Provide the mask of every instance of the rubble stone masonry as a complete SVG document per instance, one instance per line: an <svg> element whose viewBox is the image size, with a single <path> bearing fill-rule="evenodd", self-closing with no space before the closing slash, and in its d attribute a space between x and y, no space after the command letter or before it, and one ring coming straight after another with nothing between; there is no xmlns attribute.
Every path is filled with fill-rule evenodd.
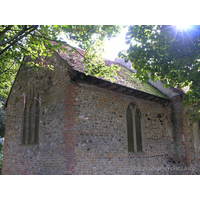
<svg viewBox="0 0 200 200"><path fill-rule="evenodd" d="M182 109L180 96L175 97L167 106L145 100L139 99L84 83L76 82L71 81L67 66L55 56L49 59L55 66L54 71L43 70L32 72L24 66L22 66L12 89L8 104L7 111L6 129L3 161L2 174L125 174L133 175L138 174L199 174L198 161L195 157L194 142L193 123L188 120L187 115L187 110ZM39 139L37 144L22 144L23 111L24 107L24 103L28 88L32 87L32 83L37 87L41 96L40 105ZM144 152L128 153L126 118L126 111L128 106L131 102L139 108L141 113L142 127L143 132L142 139Z"/></svg>

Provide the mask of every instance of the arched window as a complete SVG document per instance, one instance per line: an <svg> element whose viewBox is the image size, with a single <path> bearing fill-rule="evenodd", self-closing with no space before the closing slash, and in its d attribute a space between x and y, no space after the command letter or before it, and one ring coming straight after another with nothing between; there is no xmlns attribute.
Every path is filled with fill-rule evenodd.
<svg viewBox="0 0 200 200"><path fill-rule="evenodd" d="M38 88L32 88L28 90L27 95L26 101L24 106L23 119L23 126L22 135L22 144L31 144L38 143L39 127L39 114L40 108L39 97L39 93L37 89Z"/></svg>
<svg viewBox="0 0 200 200"><path fill-rule="evenodd" d="M141 122L141 117L140 110L132 103L128 106L126 115L127 119L127 129L128 147L128 152L140 152L143 150L142 145L142 139Z"/></svg>

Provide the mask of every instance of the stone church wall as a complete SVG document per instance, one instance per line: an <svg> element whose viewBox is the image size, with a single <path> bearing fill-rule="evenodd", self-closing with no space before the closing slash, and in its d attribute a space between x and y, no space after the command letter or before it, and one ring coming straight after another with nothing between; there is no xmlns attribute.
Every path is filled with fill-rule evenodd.
<svg viewBox="0 0 200 200"><path fill-rule="evenodd" d="M169 158L172 156L171 151L172 133L169 126L170 124L170 109L161 105L142 100L112 92L83 84L78 90L76 100L77 109L76 118L76 125L74 128L77 133L77 138L75 144L76 163L75 170L76 174L168 174L167 170L163 170L165 166L170 166L170 162ZM126 110L130 102L134 103L140 109L142 117L144 133L142 137L144 146L144 152L132 153L128 153L126 125Z"/></svg>
<svg viewBox="0 0 200 200"><path fill-rule="evenodd" d="M69 82L68 69L55 56L49 59L55 66L54 71L44 70L37 70L34 72L29 68L28 70L25 65L22 66L12 89L12 92L9 98L7 112L6 129L4 151L4 156L2 170L2 174L64 174L66 169L65 164L65 146L63 143L64 133L63 128L65 99L64 97L66 90L66 86ZM39 140L38 144L22 144L22 138L24 101L27 101L27 92L34 84L37 88L41 99L40 109L39 132ZM26 95L24 100L24 94Z"/></svg>
<svg viewBox="0 0 200 200"><path fill-rule="evenodd" d="M180 99L176 98L166 106L153 102L132 97L84 83L76 82L70 80L68 70L65 64L55 57L49 59L55 66L54 71L43 70L34 72L28 72L25 66L22 66L17 78L8 101L6 128L2 174L189 174L195 174L196 171L187 169L193 164L197 167L198 163L195 159L194 148L194 140L193 125L187 118L187 110L181 111ZM22 144L23 114L25 100L24 95L34 84L37 88L41 98L39 128L39 135L38 144ZM131 102L139 108L141 113L142 127L143 132L142 139L144 152L128 153L126 118L126 111L128 106ZM174 167L179 167L179 169L174 169Z"/></svg>
<svg viewBox="0 0 200 200"><path fill-rule="evenodd" d="M75 144L76 163L75 170L75 174L198 174L198 163L195 167L194 148L194 139L192 129L192 122L188 120L187 113L187 109L182 109L180 99L176 97L173 101L173 105L177 107L173 109L172 103L165 107L154 102L142 100L95 87L84 84L80 84L77 94L76 101L77 110L76 115L76 125L74 128L77 133L77 138ZM143 123L143 133L142 137L144 148L144 152L130 153L128 151L126 121L126 110L130 102L138 106L141 112ZM175 126L173 123L173 113L178 118ZM175 133L178 138L174 138Z"/></svg>

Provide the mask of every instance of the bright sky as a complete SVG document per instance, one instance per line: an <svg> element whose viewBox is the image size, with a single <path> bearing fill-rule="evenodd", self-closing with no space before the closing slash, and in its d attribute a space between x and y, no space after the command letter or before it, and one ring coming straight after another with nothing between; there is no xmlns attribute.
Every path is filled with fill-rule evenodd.
<svg viewBox="0 0 200 200"><path fill-rule="evenodd" d="M112 39L108 40L107 38L105 42L105 48L104 46L105 53L102 57L113 61L118 57L118 53L122 50L124 50L128 49L128 45L125 44L125 39L126 33L128 29L128 27L125 27L117 37L113 37ZM176 25L178 29L185 29L189 27L189 25ZM66 36L62 35L63 38L66 38L64 37ZM77 45L73 45L73 43L70 45L75 46Z"/></svg>
<svg viewBox="0 0 200 200"><path fill-rule="evenodd" d="M114 61L116 57L117 58L118 57L118 53L122 50L126 50L128 47L129 46L125 44L125 39L126 33L128 29L128 27L127 27L123 29L120 34L116 37L114 37L111 39L110 40L106 39L104 48L105 52L105 53L102 57L107 59L110 60ZM60 36L65 40L65 38L66 38L64 34ZM76 47L76 44L71 43L72 46Z"/></svg>
<svg viewBox="0 0 200 200"><path fill-rule="evenodd" d="M126 50L128 47L129 46L125 44L125 39L126 33L128 29L127 26L126 28L122 30L120 34L116 37L109 40L107 39L105 42L105 48L104 46L105 54L103 56L104 58L114 61L114 59L118 57L118 55L119 51L124 50Z"/></svg>

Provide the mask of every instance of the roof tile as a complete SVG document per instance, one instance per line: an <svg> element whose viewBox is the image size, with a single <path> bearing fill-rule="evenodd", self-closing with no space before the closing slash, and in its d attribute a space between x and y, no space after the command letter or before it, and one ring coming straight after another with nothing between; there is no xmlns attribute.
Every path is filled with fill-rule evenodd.
<svg viewBox="0 0 200 200"><path fill-rule="evenodd" d="M148 83L142 83L139 79L135 77L133 72L125 67L119 63L106 59L105 60L105 66L110 66L111 64L118 65L120 68L120 70L121 71L117 72L117 76L114 76L114 83L133 89L135 89L144 92L160 97L167 99L167 97L162 93ZM73 50L71 49L73 48L64 46L65 49L66 47L66 52L64 53L59 53L60 56L75 70L82 73L86 73L84 71L83 62L82 64L84 53L85 55L85 51L81 50L82 49L75 48L77 52L71 52L72 57L69 56L69 50ZM98 78L103 80L107 80L105 78L97 77Z"/></svg>

